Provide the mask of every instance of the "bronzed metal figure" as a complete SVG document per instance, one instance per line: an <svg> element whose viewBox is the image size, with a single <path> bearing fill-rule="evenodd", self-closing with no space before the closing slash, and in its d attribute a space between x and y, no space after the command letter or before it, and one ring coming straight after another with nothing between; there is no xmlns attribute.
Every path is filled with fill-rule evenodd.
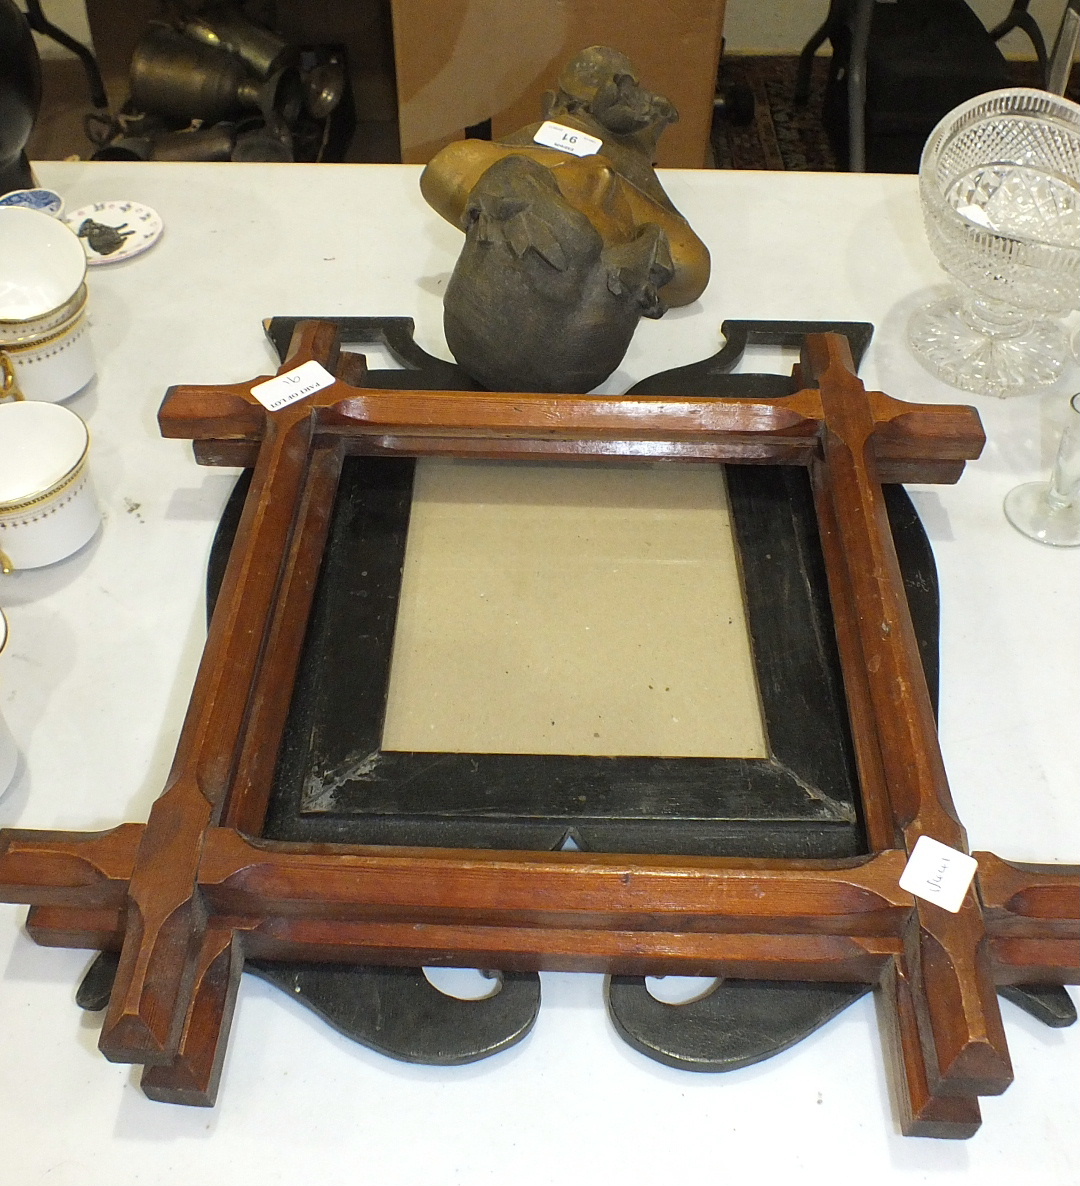
<svg viewBox="0 0 1080 1186"><path fill-rule="evenodd" d="M444 297L444 327L449 348L466 370L491 390L583 393L603 382L620 363L640 317L659 318L668 308L689 304L703 292L710 275L709 251L668 199L651 165L659 134L679 116L669 101L642 88L629 60L612 49L596 47L584 50L563 70L558 90L548 95L544 117L601 142L595 154L581 156L534 142L541 120L500 141L464 140L447 145L427 166L420 181L424 198L445 218L464 231L467 238Z"/></svg>

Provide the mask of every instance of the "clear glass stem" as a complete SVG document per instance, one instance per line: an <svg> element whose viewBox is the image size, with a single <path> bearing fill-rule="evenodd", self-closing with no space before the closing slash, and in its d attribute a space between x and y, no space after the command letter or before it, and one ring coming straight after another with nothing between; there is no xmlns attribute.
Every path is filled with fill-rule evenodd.
<svg viewBox="0 0 1080 1186"><path fill-rule="evenodd" d="M964 322L976 333L992 337L1016 337L1027 333L1031 328L1034 317L1015 306L981 296L965 285L959 285L961 300L960 314Z"/></svg>
<svg viewBox="0 0 1080 1186"><path fill-rule="evenodd" d="M1059 510L1076 504L1080 497L1080 393L1076 393L1070 401L1067 424L1061 438L1047 490L1047 502L1052 509Z"/></svg>
<svg viewBox="0 0 1080 1186"><path fill-rule="evenodd" d="M1021 533L1038 542L1057 547L1080 547L1080 392L1070 400L1066 425L1060 440L1053 469L1048 482L1025 483L1012 489L1004 499L1005 518Z"/></svg>

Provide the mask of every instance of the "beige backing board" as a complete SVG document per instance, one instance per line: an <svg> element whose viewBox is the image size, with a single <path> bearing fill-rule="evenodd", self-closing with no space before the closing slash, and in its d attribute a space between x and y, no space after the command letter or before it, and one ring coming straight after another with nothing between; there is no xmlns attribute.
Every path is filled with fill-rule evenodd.
<svg viewBox="0 0 1080 1186"><path fill-rule="evenodd" d="M555 88L563 67L585 47L607 45L629 56L644 86L667 97L680 112L680 121L666 130L657 147L658 166L701 169L707 162L725 12L725 0L720 0L589 0L391 0L402 162L425 163L447 142L463 137L465 127L490 119L495 140L542 118L545 93Z"/></svg>
<svg viewBox="0 0 1080 1186"><path fill-rule="evenodd" d="M685 757L764 757L768 755L722 469L711 465L528 463L429 459L418 462L383 737L383 749L411 751Z"/></svg>

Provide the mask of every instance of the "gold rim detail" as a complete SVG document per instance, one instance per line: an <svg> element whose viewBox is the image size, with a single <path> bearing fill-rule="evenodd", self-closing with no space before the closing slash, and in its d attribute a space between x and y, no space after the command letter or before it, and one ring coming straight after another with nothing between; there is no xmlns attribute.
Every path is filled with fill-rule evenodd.
<svg viewBox="0 0 1080 1186"><path fill-rule="evenodd" d="M38 338L17 343L0 343L0 352L9 355L31 353L49 345L78 327L84 316L86 305L85 299L82 304L72 317L60 326L52 330L47 334Z"/></svg>
<svg viewBox="0 0 1080 1186"><path fill-rule="evenodd" d="M80 308L85 305L87 297L86 280L86 270L79 285L71 297L52 309L29 319L36 322L46 322L58 316L65 321L70 317L69 308L76 305ZM24 324L27 319L20 319L0 318L0 332L5 332L10 328L14 328Z"/></svg>
<svg viewBox="0 0 1080 1186"><path fill-rule="evenodd" d="M89 432L87 432L87 438L83 451L75 465L58 481L45 490L14 501L0 502L0 516L8 516L20 513L53 499L69 489L85 472L89 448Z"/></svg>

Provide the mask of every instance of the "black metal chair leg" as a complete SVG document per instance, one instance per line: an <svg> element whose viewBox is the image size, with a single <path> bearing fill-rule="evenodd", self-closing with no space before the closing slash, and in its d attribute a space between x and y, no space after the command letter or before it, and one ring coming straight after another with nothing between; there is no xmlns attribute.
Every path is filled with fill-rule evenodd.
<svg viewBox="0 0 1080 1186"><path fill-rule="evenodd" d="M102 76L95 57L89 49L47 19L42 10L40 0L26 0L27 20L33 30L49 38L73 53L81 60L86 74L91 100L94 106L103 109L108 107L108 100Z"/></svg>
<svg viewBox="0 0 1080 1186"><path fill-rule="evenodd" d="M1031 0L1014 0L1009 11L1002 21L989 30L990 36L996 41L1001 39L1015 28L1019 27L1018 14L1026 14Z"/></svg>
<svg viewBox="0 0 1080 1186"><path fill-rule="evenodd" d="M1044 80L1045 80L1048 67L1048 54L1042 32L1032 16L1025 11L1018 14L1017 25L1028 37L1034 48Z"/></svg>
<svg viewBox="0 0 1080 1186"><path fill-rule="evenodd" d="M1033 45L1039 64L1044 83L1047 77L1048 57L1045 41L1040 28L1028 11L1029 0L1014 0L1009 12L1001 22L990 30L990 36L996 43L1009 33L1018 28L1026 34Z"/></svg>
<svg viewBox="0 0 1080 1186"><path fill-rule="evenodd" d="M794 102L800 106L808 101L814 58L818 49L828 40L832 41L832 31L836 23L842 17L840 13L844 0L831 0L829 11L824 21L807 42L800 53L794 92Z"/></svg>
<svg viewBox="0 0 1080 1186"><path fill-rule="evenodd" d="M869 38L875 0L857 0L852 20L853 27L847 81L849 150L848 157L848 170L854 172L863 172L866 168L866 123L867 59Z"/></svg>

